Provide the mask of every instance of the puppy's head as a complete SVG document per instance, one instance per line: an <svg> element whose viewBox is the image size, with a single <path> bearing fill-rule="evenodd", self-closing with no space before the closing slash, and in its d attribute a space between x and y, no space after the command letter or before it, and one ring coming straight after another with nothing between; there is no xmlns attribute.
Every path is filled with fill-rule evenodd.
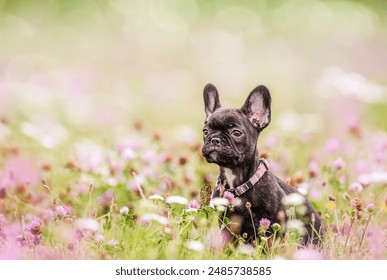
<svg viewBox="0 0 387 280"><path fill-rule="evenodd" d="M211 84L207 84L203 92L206 117L203 130L203 134L204 144L202 148L202 153L208 163L215 163L222 167L233 168L240 165L255 156L256 144L260 132L270 123L271 115L271 99L269 91L265 86L258 86L248 96L244 104L241 108L222 108L220 104L218 90Z"/></svg>

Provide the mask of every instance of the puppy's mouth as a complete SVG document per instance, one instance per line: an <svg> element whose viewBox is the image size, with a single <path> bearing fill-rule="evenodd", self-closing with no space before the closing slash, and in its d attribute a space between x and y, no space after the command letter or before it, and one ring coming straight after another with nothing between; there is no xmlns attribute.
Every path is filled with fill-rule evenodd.
<svg viewBox="0 0 387 280"><path fill-rule="evenodd" d="M240 156L235 154L232 150L231 148L224 147L220 146L208 145L204 145L202 149L202 155L207 159L205 160L209 163L214 163L224 167L232 167L236 165L239 161Z"/></svg>

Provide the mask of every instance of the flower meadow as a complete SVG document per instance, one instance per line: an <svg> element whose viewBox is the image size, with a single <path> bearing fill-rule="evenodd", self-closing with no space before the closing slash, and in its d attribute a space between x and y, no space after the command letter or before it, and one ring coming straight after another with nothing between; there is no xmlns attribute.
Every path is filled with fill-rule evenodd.
<svg viewBox="0 0 387 280"><path fill-rule="evenodd" d="M0 259L189 259L275 259L298 260L387 259L387 160L386 69L379 64L385 57L385 18L380 15L385 2L369 5L350 2L300 1L306 8L299 10L297 5L268 2L243 4L214 2L212 6L196 1L187 1L183 7L176 1L75 1L50 1L50 5L29 4L24 1L0 1L0 34L4 41L0 48ZM202 89L206 82L214 82L220 90L221 103L241 105L252 88L251 83L265 83L272 92L273 100L272 122L258 140L259 156L268 160L271 171L302 193L322 215L326 229L320 247L300 246L297 241L304 230L296 215L302 214L303 196L290 195L284 200L290 219L279 224L263 218L256 226L256 240L245 240L242 232L233 244L225 244L220 229L234 222L224 218L224 212L233 205L234 196L226 191L221 199L211 199L211 192L215 184L218 170L216 166L205 162L201 154L201 126L204 120ZM312 24L303 29L298 19L304 15ZM313 28L319 29L320 37L313 37ZM230 25L227 20L232 14L236 24ZM325 54L325 61L321 62L321 53ZM318 21L328 16L328 21ZM265 234L270 228L271 236Z"/></svg>

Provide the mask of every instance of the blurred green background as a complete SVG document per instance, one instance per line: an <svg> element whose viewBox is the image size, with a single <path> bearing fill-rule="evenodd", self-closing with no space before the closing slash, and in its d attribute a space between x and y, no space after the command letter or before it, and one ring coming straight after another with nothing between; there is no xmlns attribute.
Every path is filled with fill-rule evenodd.
<svg viewBox="0 0 387 280"><path fill-rule="evenodd" d="M259 84L265 84L271 91L273 98L273 116L270 130L322 133L340 131L345 123L358 119L382 130L387 130L387 89L387 1L327 1L307 0L285 1L274 0L244 1L200 1L188 0L150 1L102 0L96 1L60 0L0 0L0 116L26 133L29 124L48 123L55 126L58 134L68 135L68 129L81 134L92 132L114 134L140 119L149 128L162 130L173 136L183 134L199 138L203 118L202 89L207 82L217 85L223 105L241 106L249 92Z"/></svg>

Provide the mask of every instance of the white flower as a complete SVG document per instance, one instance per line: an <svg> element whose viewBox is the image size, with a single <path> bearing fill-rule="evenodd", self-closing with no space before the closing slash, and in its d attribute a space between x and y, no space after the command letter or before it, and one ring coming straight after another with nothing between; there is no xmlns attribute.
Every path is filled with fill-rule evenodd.
<svg viewBox="0 0 387 280"><path fill-rule="evenodd" d="M187 242L185 246L189 249L194 250L192 251L200 252L204 249L204 245L199 241L191 241Z"/></svg>
<svg viewBox="0 0 387 280"><path fill-rule="evenodd" d="M210 202L210 206L215 209L222 212L226 210L227 206L230 203L228 199L224 198L223 198L215 197L217 198L213 198Z"/></svg>
<svg viewBox="0 0 387 280"><path fill-rule="evenodd" d="M287 223L287 229L290 231L296 231L300 234L298 235L304 235L306 232L304 225L304 223L299 220L295 219L296 220L289 220Z"/></svg>
<svg viewBox="0 0 387 280"><path fill-rule="evenodd" d="M32 123L26 122L22 123L21 128L20 127L22 133L38 141L43 147L48 148L54 148L63 143L67 138L68 134L66 129L62 125L45 121L37 120L36 123Z"/></svg>
<svg viewBox="0 0 387 280"><path fill-rule="evenodd" d="M149 196L149 199L154 200L164 201L164 197L163 197L159 195L153 195Z"/></svg>
<svg viewBox="0 0 387 280"><path fill-rule="evenodd" d="M290 206L301 205L305 202L305 199L301 194L297 193L292 193L282 198L282 204L286 206Z"/></svg>
<svg viewBox="0 0 387 280"><path fill-rule="evenodd" d="M112 177L111 177L107 179L106 182L109 186L113 187L117 186L118 182L116 181L118 180Z"/></svg>
<svg viewBox="0 0 387 280"><path fill-rule="evenodd" d="M194 208L189 208L185 209L185 212L188 213L197 213L198 211L198 209Z"/></svg>
<svg viewBox="0 0 387 280"><path fill-rule="evenodd" d="M163 216L162 216L158 214L151 213L147 213L142 216L141 219L142 222L146 222L155 221L163 225L166 225L168 223L168 219Z"/></svg>
<svg viewBox="0 0 387 280"><path fill-rule="evenodd" d="M168 196L165 200L166 203L171 204L179 204L186 205L188 204L188 200L184 197L180 196Z"/></svg>
<svg viewBox="0 0 387 280"><path fill-rule="evenodd" d="M95 232L98 231L100 226L98 222L94 219L88 218L83 219L77 220L76 225L77 223L78 228L82 230L86 230L91 232Z"/></svg>
<svg viewBox="0 0 387 280"><path fill-rule="evenodd" d="M216 206L225 206L229 205L229 200L225 198L221 198L218 197L214 198L212 200L213 205Z"/></svg>
<svg viewBox="0 0 387 280"><path fill-rule="evenodd" d="M386 103L386 87L376 82L370 80L358 73L348 72L336 66L330 66L322 73L322 77L318 85L318 91L322 97L329 98L333 96L341 95L345 96L369 103Z"/></svg>
<svg viewBox="0 0 387 280"><path fill-rule="evenodd" d="M130 161L134 159L136 156L135 150L134 152L133 150L129 148L125 148L123 152L122 151L122 156L126 161Z"/></svg>
<svg viewBox="0 0 387 280"><path fill-rule="evenodd" d="M372 172L370 173L362 174L358 176L358 182L363 185L368 185L373 183L376 184L386 184L387 182L387 172Z"/></svg>
<svg viewBox="0 0 387 280"><path fill-rule="evenodd" d="M255 248L254 250L254 247L249 244L240 244L240 246L238 248L238 253L245 255L251 256L255 256L257 252Z"/></svg>

